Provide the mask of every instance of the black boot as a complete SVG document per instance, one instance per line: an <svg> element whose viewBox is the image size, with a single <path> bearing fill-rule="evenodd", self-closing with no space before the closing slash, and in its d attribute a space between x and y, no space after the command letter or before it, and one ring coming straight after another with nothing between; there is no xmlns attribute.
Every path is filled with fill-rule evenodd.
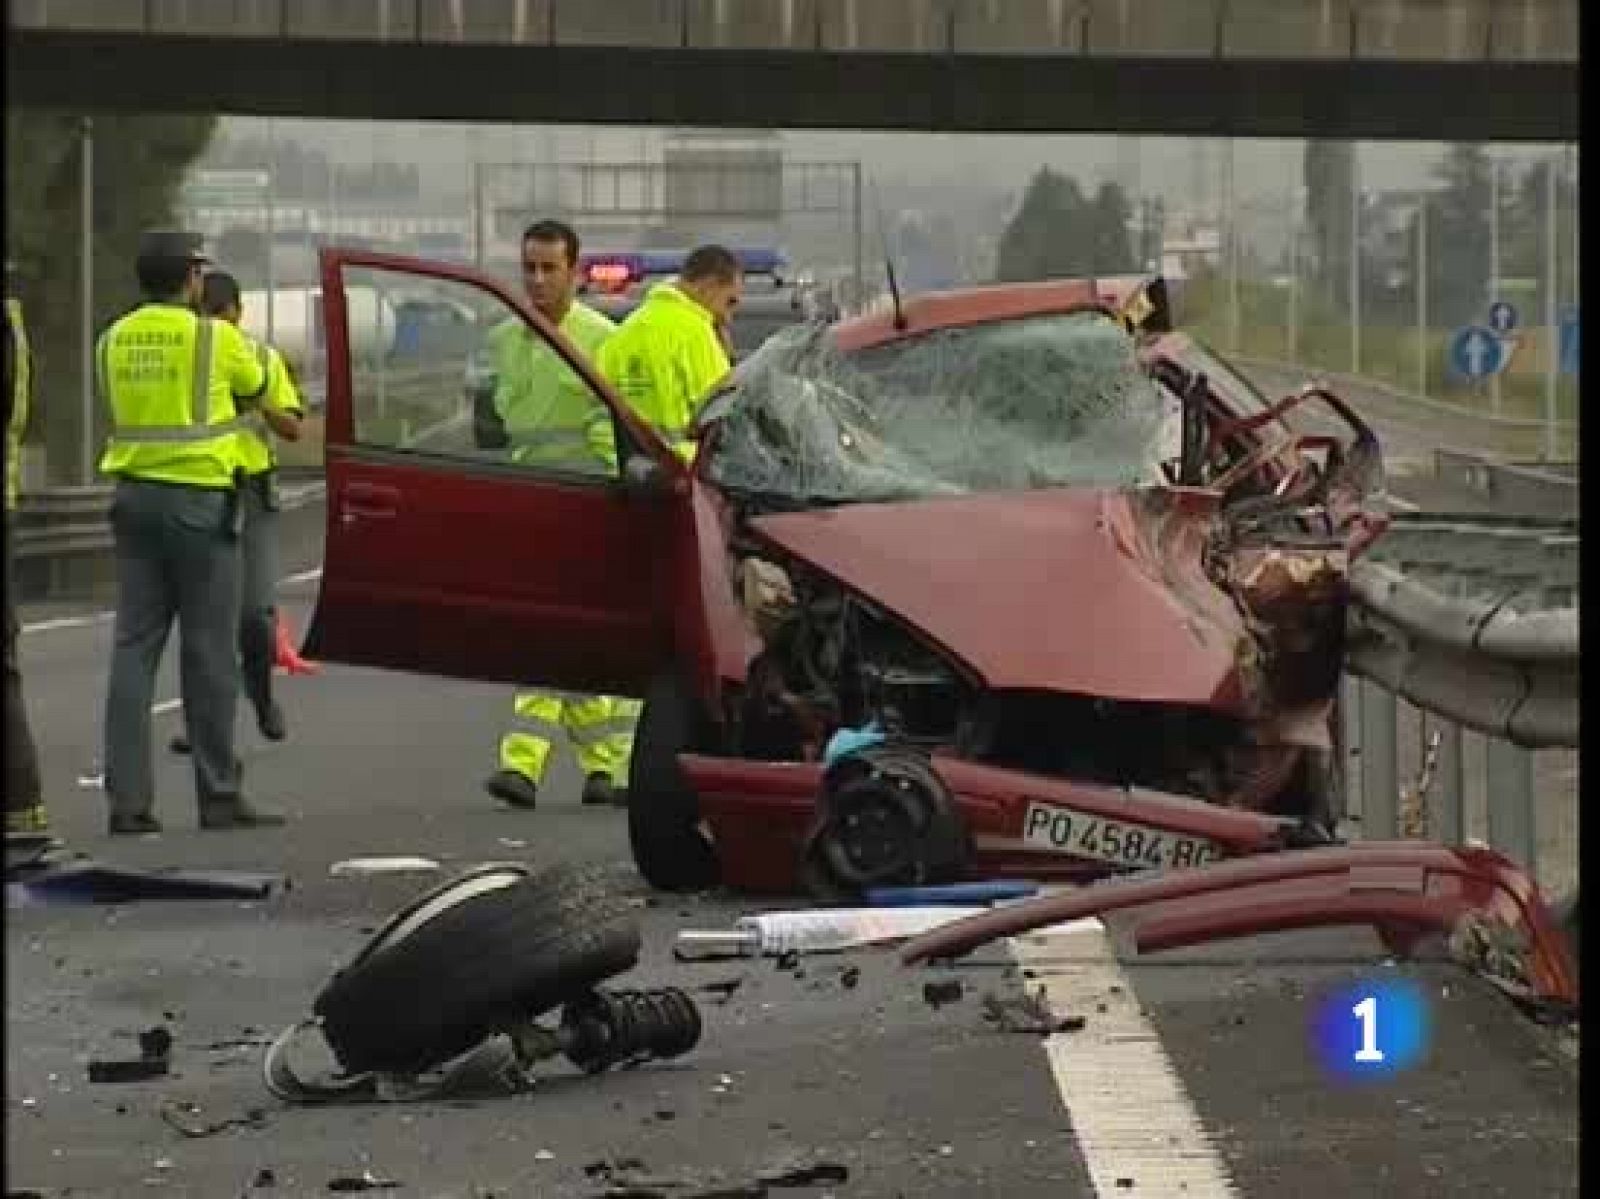
<svg viewBox="0 0 1600 1199"><path fill-rule="evenodd" d="M162 832L162 826L158 820L148 813L132 814L113 814L108 817L108 834L114 836L134 836L158 834Z"/></svg>
<svg viewBox="0 0 1600 1199"><path fill-rule="evenodd" d="M581 800L584 805L625 807L627 803L627 793L625 788L618 788L611 780L609 776L603 773L594 773L587 777L583 788Z"/></svg>
<svg viewBox="0 0 1600 1199"><path fill-rule="evenodd" d="M257 807L240 796L236 799L204 803L201 808L199 824L202 829L211 830L274 827L283 826L288 820L286 814L276 810Z"/></svg>
<svg viewBox="0 0 1600 1199"><path fill-rule="evenodd" d="M513 770L503 769L495 772L485 783L485 788L490 795L512 806L525 809L534 809L537 801L537 785L521 773Z"/></svg>

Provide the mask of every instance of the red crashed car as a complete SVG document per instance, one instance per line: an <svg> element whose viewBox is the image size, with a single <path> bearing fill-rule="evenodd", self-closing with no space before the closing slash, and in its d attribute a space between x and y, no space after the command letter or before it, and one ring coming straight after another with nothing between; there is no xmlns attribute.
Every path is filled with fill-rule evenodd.
<svg viewBox="0 0 1600 1199"><path fill-rule="evenodd" d="M321 590L305 653L357 665L644 696L629 785L629 835L639 871L655 886L849 894L876 885L981 877L1078 878L1142 867L1174 867L1331 839L1338 812L1331 719L1341 672L1348 563L1384 528L1380 455L1373 434L1339 398L1314 388L1272 403L1171 325L1164 284L1150 278L1007 285L922 296L869 316L782 331L744 361L701 413L694 467L678 460L510 287L466 269L366 253L325 251L328 529ZM473 441L469 351L419 368L354 362L348 286L440 291L483 330L511 316L553 343L612 417L621 468L573 474L530 468Z"/></svg>

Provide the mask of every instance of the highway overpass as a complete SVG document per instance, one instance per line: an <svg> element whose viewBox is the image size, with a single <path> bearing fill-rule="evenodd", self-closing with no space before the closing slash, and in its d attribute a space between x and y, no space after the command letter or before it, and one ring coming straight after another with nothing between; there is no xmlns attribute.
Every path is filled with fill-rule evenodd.
<svg viewBox="0 0 1600 1199"><path fill-rule="evenodd" d="M1024 131L1462 140L1575 140L1578 131L1578 0L604 0L14 0L8 7L8 104L287 116L759 127Z"/></svg>

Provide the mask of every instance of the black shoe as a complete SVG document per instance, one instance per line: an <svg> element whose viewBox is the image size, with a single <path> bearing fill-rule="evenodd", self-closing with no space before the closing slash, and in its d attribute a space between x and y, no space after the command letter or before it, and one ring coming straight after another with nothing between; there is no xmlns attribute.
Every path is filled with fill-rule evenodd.
<svg viewBox="0 0 1600 1199"><path fill-rule="evenodd" d="M149 814L112 814L108 819L108 834L114 836L133 836L158 834L162 832L162 826L158 820Z"/></svg>
<svg viewBox="0 0 1600 1199"><path fill-rule="evenodd" d="M282 709L277 701L270 699L256 708L258 728L264 738L274 742L282 742L287 736L286 720Z"/></svg>
<svg viewBox="0 0 1600 1199"><path fill-rule="evenodd" d="M535 783L517 771L502 769L491 775L484 785L490 795L512 806L527 809L535 808L537 800L537 787Z"/></svg>
<svg viewBox="0 0 1600 1199"><path fill-rule="evenodd" d="M625 807L627 802L627 793L625 788L618 788L606 774L594 773L586 778L582 793L582 801L584 805Z"/></svg>
<svg viewBox="0 0 1600 1199"><path fill-rule="evenodd" d="M180 734L173 735L169 743L169 749L172 753L180 755L187 755L191 753L191 744L186 734Z"/></svg>
<svg viewBox="0 0 1600 1199"><path fill-rule="evenodd" d="M201 829L214 830L271 827L281 826L287 823L287 815L277 810L259 808L241 798L230 802L213 803L202 807L199 822Z"/></svg>

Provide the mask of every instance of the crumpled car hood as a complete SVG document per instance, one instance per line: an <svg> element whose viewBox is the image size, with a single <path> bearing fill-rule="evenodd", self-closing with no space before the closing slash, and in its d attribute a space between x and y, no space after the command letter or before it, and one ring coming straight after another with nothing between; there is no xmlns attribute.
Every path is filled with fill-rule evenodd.
<svg viewBox="0 0 1600 1199"><path fill-rule="evenodd" d="M1166 489L1145 491L1075 488L860 505L759 517L749 523L754 533L888 610L966 666L988 688L1069 692L1121 700L1206 705L1237 712L1245 708L1236 660L1247 634L1238 609L1205 576L1200 555L1216 504L1209 496Z"/></svg>

